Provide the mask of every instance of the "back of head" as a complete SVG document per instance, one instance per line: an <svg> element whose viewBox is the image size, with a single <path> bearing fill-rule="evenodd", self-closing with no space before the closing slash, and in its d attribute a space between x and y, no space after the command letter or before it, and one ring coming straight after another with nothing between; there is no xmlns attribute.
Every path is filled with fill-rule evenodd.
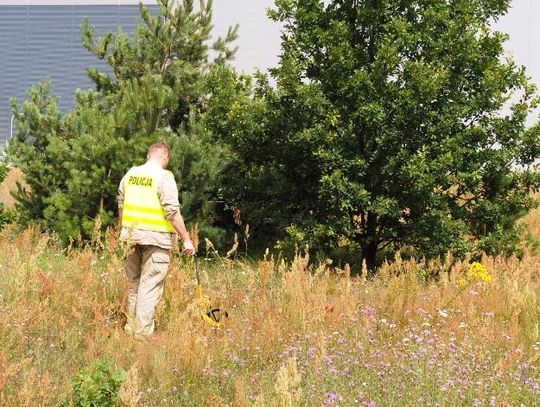
<svg viewBox="0 0 540 407"><path fill-rule="evenodd" d="M161 156L163 155L170 156L170 150L171 152L169 145L163 142L157 142L150 146L150 147L148 151L148 156Z"/></svg>
<svg viewBox="0 0 540 407"><path fill-rule="evenodd" d="M167 165L170 157L170 147L166 143L158 142L149 147L147 159L149 160L158 162L164 169Z"/></svg>

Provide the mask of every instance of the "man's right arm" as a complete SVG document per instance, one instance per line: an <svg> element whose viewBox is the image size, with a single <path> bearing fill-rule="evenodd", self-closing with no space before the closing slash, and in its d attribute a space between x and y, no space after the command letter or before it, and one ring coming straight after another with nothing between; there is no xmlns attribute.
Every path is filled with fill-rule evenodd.
<svg viewBox="0 0 540 407"><path fill-rule="evenodd" d="M182 240L184 245L184 253L191 255L195 255L195 250L186 227L183 218L180 212L180 207L178 199L178 191L176 183L172 174L168 174L162 179L158 189L160 201L165 211L167 217Z"/></svg>
<svg viewBox="0 0 540 407"><path fill-rule="evenodd" d="M195 250L186 227L182 216L180 213L176 213L170 221L172 225L182 240L184 245L184 251L186 254L193 255L195 254Z"/></svg>

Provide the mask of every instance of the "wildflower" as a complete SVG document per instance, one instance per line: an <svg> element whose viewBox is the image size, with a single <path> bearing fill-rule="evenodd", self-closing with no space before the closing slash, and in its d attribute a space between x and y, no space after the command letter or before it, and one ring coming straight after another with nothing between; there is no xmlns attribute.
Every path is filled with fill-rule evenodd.
<svg viewBox="0 0 540 407"><path fill-rule="evenodd" d="M488 283L492 281L492 277L485 266L478 262L473 262L468 271L467 276L468 280L472 282L475 281L485 282Z"/></svg>
<svg viewBox="0 0 540 407"><path fill-rule="evenodd" d="M324 359L325 364L329 366L332 365L333 361L332 357L328 355L326 355L325 354Z"/></svg>
<svg viewBox="0 0 540 407"><path fill-rule="evenodd" d="M232 371L228 369L224 369L222 372L222 376L225 377L227 377L231 376Z"/></svg>
<svg viewBox="0 0 540 407"><path fill-rule="evenodd" d="M332 392L328 392L327 394L327 398L325 404L327 406L331 406L336 404L337 402L342 400L342 396L336 393Z"/></svg>
<svg viewBox="0 0 540 407"><path fill-rule="evenodd" d="M469 283L469 281L463 278L462 278L457 281L457 285L460 287L464 287L468 285Z"/></svg>

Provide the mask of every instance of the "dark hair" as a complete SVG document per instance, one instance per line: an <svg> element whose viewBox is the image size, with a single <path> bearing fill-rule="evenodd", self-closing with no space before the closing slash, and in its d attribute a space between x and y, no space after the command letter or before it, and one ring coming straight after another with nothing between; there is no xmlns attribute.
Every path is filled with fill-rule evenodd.
<svg viewBox="0 0 540 407"><path fill-rule="evenodd" d="M157 150L161 150L166 152L168 157L170 157L170 154L171 150L169 145L163 142L160 141L155 143L149 148L148 153L149 154Z"/></svg>

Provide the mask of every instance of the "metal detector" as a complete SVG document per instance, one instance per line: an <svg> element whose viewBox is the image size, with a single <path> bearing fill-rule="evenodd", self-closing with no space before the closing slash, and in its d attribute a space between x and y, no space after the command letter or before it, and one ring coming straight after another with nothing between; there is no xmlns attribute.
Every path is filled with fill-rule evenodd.
<svg viewBox="0 0 540 407"><path fill-rule="evenodd" d="M200 306L202 313L201 315L202 319L214 327L219 327L221 324L222 316L228 317L227 311L223 311L216 307L211 307L211 302L209 297L203 295L202 287L200 279L199 269L198 264L198 256L194 254L194 260L197 283L197 293Z"/></svg>

